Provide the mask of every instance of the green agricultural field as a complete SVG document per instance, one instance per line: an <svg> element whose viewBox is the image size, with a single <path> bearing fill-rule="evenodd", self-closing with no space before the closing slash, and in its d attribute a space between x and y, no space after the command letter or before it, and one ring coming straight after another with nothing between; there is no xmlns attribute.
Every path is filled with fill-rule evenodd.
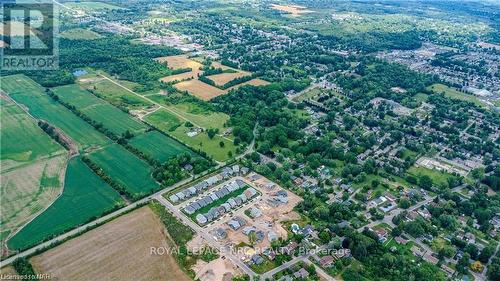
<svg viewBox="0 0 500 281"><path fill-rule="evenodd" d="M116 135L121 135L128 130L133 133L139 133L147 129L146 125L136 120L126 113L115 107L103 100L93 95L89 92L81 89L78 85L73 84L54 88L53 91L61 100L74 106L86 115L91 119L97 122L102 123L104 127L108 129Z"/></svg>
<svg viewBox="0 0 500 281"><path fill-rule="evenodd" d="M36 121L32 119L20 108L12 102L4 99L0 99L0 119L2 124L0 134L0 138L2 141L0 148L0 160L12 160L20 162L24 162L33 160L41 156L49 156L61 153L64 149L52 139L36 125Z"/></svg>
<svg viewBox="0 0 500 281"><path fill-rule="evenodd" d="M200 150L206 153L217 161L225 161L229 159L229 153L230 151L234 157L235 154L235 146L231 140L216 135L211 140L206 132L200 132L194 136L189 136L186 134L194 129L194 127L186 127L185 121L184 123L176 116L164 109L161 109L149 115L145 119L147 122L173 137L191 148L195 151L199 151ZM223 143L223 147L219 146L221 141Z"/></svg>
<svg viewBox="0 0 500 281"><path fill-rule="evenodd" d="M0 205L0 220L1 224L0 241L23 225L55 200L60 192L62 186L59 179L66 164L67 151L52 139L36 125L36 121L30 117L19 107L9 99L0 98L0 117L1 123L0 138L1 142L0 157L1 164Z"/></svg>
<svg viewBox="0 0 500 281"><path fill-rule="evenodd" d="M446 96L450 98L457 99L470 102L480 107L487 107L487 105L475 96L474 95L461 92L455 89L442 84L436 84L429 86L428 89L434 92L438 93L442 93Z"/></svg>
<svg viewBox="0 0 500 281"><path fill-rule="evenodd" d="M139 197L142 195L158 189L161 186L151 177L152 170L149 165L121 146L116 144L113 144L102 149L96 151L88 155L89 159L103 169L104 172L115 181L122 185L127 191L135 196Z"/></svg>
<svg viewBox="0 0 500 281"><path fill-rule="evenodd" d="M189 153L195 155L192 151L185 146L173 139L168 137L157 131L152 131L145 134L142 134L133 138L129 140L129 144L138 149L142 152L152 157L156 160L160 162L164 162L169 159L183 153Z"/></svg>
<svg viewBox="0 0 500 281"><path fill-rule="evenodd" d="M54 126L60 129L73 140L78 143L80 148L83 149L94 146L100 146L111 142L105 136L96 130L90 125L44 93L44 88L29 78L23 75L14 75L0 78L1 89L7 93L17 102L27 107L30 114L36 118L45 120Z"/></svg>
<svg viewBox="0 0 500 281"><path fill-rule="evenodd" d="M98 39L102 37L101 35L93 31L88 29L78 28L73 28L75 29L71 29L61 32L61 37L74 40L91 40Z"/></svg>
<svg viewBox="0 0 500 281"><path fill-rule="evenodd" d="M124 204L124 202L116 191L103 181L96 175L82 162L80 158L73 158L69 163L66 173L64 190L61 196L46 210L23 228L7 242L9 249L23 249L34 245L46 239L62 233L87 222L92 219L100 216L104 213Z"/></svg>
<svg viewBox="0 0 500 281"><path fill-rule="evenodd" d="M86 88L93 91L100 97L104 99L114 105L120 107L125 107L131 109L138 109L153 105L149 101L136 95L117 85L106 79L102 79L95 82L80 82L81 85ZM126 85L126 88L133 89L139 86L138 84L126 81L120 81L121 84L125 82L131 85ZM101 79L98 76L97 79Z"/></svg>

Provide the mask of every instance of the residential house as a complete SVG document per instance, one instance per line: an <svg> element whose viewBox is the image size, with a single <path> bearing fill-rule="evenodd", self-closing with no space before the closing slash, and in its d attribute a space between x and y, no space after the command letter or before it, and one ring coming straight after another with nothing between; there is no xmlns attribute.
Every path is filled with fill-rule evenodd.
<svg viewBox="0 0 500 281"><path fill-rule="evenodd" d="M334 260L334 257L329 255L322 257L319 261L321 267L325 268L329 267L333 264Z"/></svg>
<svg viewBox="0 0 500 281"><path fill-rule="evenodd" d="M300 279L307 279L309 276L309 272L303 268L301 268L301 269L293 274L295 278Z"/></svg>

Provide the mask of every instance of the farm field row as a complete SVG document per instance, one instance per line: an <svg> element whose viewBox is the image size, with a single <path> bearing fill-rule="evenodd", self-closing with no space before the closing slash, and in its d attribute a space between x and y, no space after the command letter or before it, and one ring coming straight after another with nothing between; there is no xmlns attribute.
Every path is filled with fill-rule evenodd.
<svg viewBox="0 0 500 281"><path fill-rule="evenodd" d="M93 95L89 92L81 89L78 85L69 85L53 88L53 92L63 101L73 106L93 120L101 124L112 132L117 135L121 135L127 131L127 130L135 134L139 133L147 129L146 125L136 120L126 113Z"/></svg>
<svg viewBox="0 0 500 281"><path fill-rule="evenodd" d="M111 142L106 137L96 130L90 125L63 106L52 99L44 93L45 89L29 78L23 75L14 75L0 78L1 89L17 102L27 107L30 114L35 118L44 120L63 131L68 136L79 145L79 149L85 149L91 147L101 146Z"/></svg>
<svg viewBox="0 0 500 281"><path fill-rule="evenodd" d="M165 136L161 133L157 131L152 131L147 133L139 135L129 140L129 144L136 148L145 154L160 162L164 162L171 158L184 153L194 155L196 154L178 142L170 138Z"/></svg>
<svg viewBox="0 0 500 281"><path fill-rule="evenodd" d="M151 177L152 169L147 163L138 158L133 154L117 144L112 144L87 155L87 157L106 173L110 177L124 187L127 192L135 197L139 197L151 191L156 190L161 186Z"/></svg>
<svg viewBox="0 0 500 281"><path fill-rule="evenodd" d="M124 202L116 191L97 176L82 162L80 156L70 160L67 169L64 184L63 194L46 210L29 223L8 241L9 249L23 249L34 245L46 239L64 232L88 221L93 218L99 217L104 213L124 204Z"/></svg>
<svg viewBox="0 0 500 281"><path fill-rule="evenodd" d="M136 99L143 101L143 105L136 103L136 107L127 105L126 106L131 109L131 113L137 116L142 120L160 130L196 151L201 150L218 161L225 161L229 159L228 152L235 156L235 148L232 143L230 134L225 138L216 135L213 139L209 138L206 132L198 132L195 137L187 135L201 127L205 129L218 129L220 134L227 130L224 126L229 119L228 115L223 113L211 111L200 106L194 102L183 102L176 104L166 101L166 94L146 94L144 99L137 95L144 95L141 93L134 93L126 89L132 89L138 85L124 81L117 81L122 87L104 78L94 75L89 75L79 80L80 85L95 92L101 83L109 83L111 90L107 87L101 89L98 93L99 96L112 103L115 102L124 105L123 101L125 97L131 95ZM151 113L151 103L157 103L165 108L156 109ZM192 127L186 127L186 120L195 125ZM219 145L223 142L223 148Z"/></svg>
<svg viewBox="0 0 500 281"><path fill-rule="evenodd" d="M1 165L0 206L0 219L2 226L0 237L2 244L5 239L55 200L61 189L60 176L66 162L66 150L46 134L36 125L36 121L31 118L19 107L6 97L1 97L0 102L0 117L2 124L0 135L2 142L0 154Z"/></svg>
<svg viewBox="0 0 500 281"><path fill-rule="evenodd" d="M149 207L145 206L101 226L30 259L35 271L40 274L48 273L56 280L70 280L74 281L95 280L147 280L166 281L173 280L186 281L191 280L180 268L173 254L156 255L149 252L152 246L159 248L170 249L173 242L165 232L163 224L159 218Z"/></svg>
<svg viewBox="0 0 500 281"><path fill-rule="evenodd" d="M202 63L195 60L198 58L188 58L187 55L176 55L178 56L161 57L156 59L156 61L163 63L172 70L191 69L190 71L164 77L160 80L167 83L173 82L176 89L180 91L185 91L194 96L206 101L210 100L218 96L226 94L231 90L246 85L260 86L269 84L269 82L256 78L233 86L226 89L218 88L223 86L232 80L252 75L252 73L223 65L219 62L212 62L211 66L215 68L220 68L226 72L207 76L205 77L214 82L215 86L210 85L199 80L198 77L204 73L200 68L203 67Z"/></svg>
<svg viewBox="0 0 500 281"><path fill-rule="evenodd" d="M11 145L2 146L7 157L18 160L32 161L2 172L2 179L9 180L2 187L2 199L7 198L10 204L2 204L2 223L10 222L11 229L1 234L2 240L8 237L6 244L10 250L24 249L72 229L127 203L119 193L90 169L79 155L67 162L67 152L40 129L36 125L33 119L13 103L7 105L8 97L2 99L2 119L8 120L10 125L7 130L2 130L2 137L16 135L10 139L19 141ZM152 177L152 168L145 162L118 144L112 144L111 140L96 130L90 125L51 97L40 85L22 74L2 78L2 89L12 98L29 111L35 119L42 119L55 126L80 145L81 152L100 168L112 180L118 183L135 199L161 187ZM69 85L55 88L54 92L61 101L73 105L94 120L117 133L135 129L136 136L130 139L132 146L162 162L183 152L194 154L191 150L174 140L158 132L145 132L148 126L76 85ZM12 234L20 225L25 225L17 233ZM2 165L8 161L15 164L14 160L4 159ZM64 182L62 194L60 187ZM3 188L8 188L8 192L4 192ZM40 150L31 151L32 147ZM31 175L26 177L22 173Z"/></svg>
<svg viewBox="0 0 500 281"><path fill-rule="evenodd" d="M0 160L2 160L2 170L10 166L5 162L8 160L15 162L29 162L43 156L44 157L59 154L63 149L58 143L53 140L38 127L33 119L32 119L20 108L17 105L6 98L0 98L0 116L2 123L2 129L0 132L0 138L3 140L0 149Z"/></svg>

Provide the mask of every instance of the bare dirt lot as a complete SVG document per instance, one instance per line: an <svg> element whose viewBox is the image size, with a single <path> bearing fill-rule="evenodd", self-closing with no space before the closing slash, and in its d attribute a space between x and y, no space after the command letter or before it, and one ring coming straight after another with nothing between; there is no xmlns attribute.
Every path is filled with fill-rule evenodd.
<svg viewBox="0 0 500 281"><path fill-rule="evenodd" d="M243 77L251 75L250 73L242 71L237 71L239 72L229 73L224 73L208 76L209 79L213 81L218 86L222 86L229 82L229 81L233 80L237 78Z"/></svg>
<svg viewBox="0 0 500 281"><path fill-rule="evenodd" d="M233 86L227 89L228 91L234 89L236 89L245 85L259 86L263 86L271 84L269 82L258 78L256 78L249 81Z"/></svg>
<svg viewBox="0 0 500 281"><path fill-rule="evenodd" d="M162 255L151 254L151 247L168 247L163 225L154 213L147 207L143 207L86 233L40 255L35 257L30 260L36 272L50 274L53 280L70 280L74 281L85 280L145 280L186 281L190 280L177 264L174 257L168 254Z"/></svg>
<svg viewBox="0 0 500 281"><path fill-rule="evenodd" d="M196 274L196 280L205 281L222 281L225 275L237 276L242 274L240 270L236 267L227 259L218 258L214 260L207 263L201 260L198 260L193 269Z"/></svg>
<svg viewBox="0 0 500 281"><path fill-rule="evenodd" d="M13 266L7 266L0 269L0 274L2 277L1 281L2 280L18 280L20 279L15 279L19 276ZM11 278L7 276L11 276L13 278Z"/></svg>
<svg viewBox="0 0 500 281"><path fill-rule="evenodd" d="M166 63L168 68L175 70L180 69L191 68L191 71L169 76L162 78L161 81L166 82L181 81L193 78L197 78L202 71L200 69L202 66L202 64L196 61L190 59L185 55L179 55L175 56L160 57L155 59L158 62L162 63Z"/></svg>
<svg viewBox="0 0 500 281"><path fill-rule="evenodd" d="M176 88L181 91L187 91L191 94L204 100L209 100L220 95L226 94L228 92L207 84L198 80L188 80L190 81L185 81L175 84Z"/></svg>
<svg viewBox="0 0 500 281"><path fill-rule="evenodd" d="M283 5L271 4L271 8L277 10L285 12L290 14L295 17L304 14L314 12L306 9L306 7L297 5Z"/></svg>
<svg viewBox="0 0 500 281"><path fill-rule="evenodd" d="M190 68L194 71L199 70L199 68L203 65L200 63L190 59L185 55L176 55L178 56L173 56L161 57L154 59L157 61L161 63L162 63L166 62L168 67L174 70L185 68Z"/></svg>

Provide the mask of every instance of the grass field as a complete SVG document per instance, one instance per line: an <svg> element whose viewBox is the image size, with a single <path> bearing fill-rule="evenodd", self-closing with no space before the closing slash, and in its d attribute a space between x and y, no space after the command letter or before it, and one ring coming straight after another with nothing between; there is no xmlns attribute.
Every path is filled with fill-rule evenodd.
<svg viewBox="0 0 500 281"><path fill-rule="evenodd" d="M487 107L487 105L475 96L471 94L463 93L455 89L442 84L436 84L429 86L428 89L434 92L439 93L444 93L444 95L450 98L457 99L470 102L473 103L478 106L483 107Z"/></svg>
<svg viewBox="0 0 500 281"><path fill-rule="evenodd" d="M121 9L120 7L106 3L96 1L94 2L90 1L88 2L70 2L64 3L64 5L71 8L84 10L89 11L107 9L113 10L116 9Z"/></svg>
<svg viewBox="0 0 500 281"><path fill-rule="evenodd" d="M156 160L160 162L164 162L169 159L183 153L189 153L195 155L193 152L183 145L157 131L152 131L145 134L142 134L133 138L129 140L129 144L138 149L142 152L152 157Z"/></svg>
<svg viewBox="0 0 500 281"><path fill-rule="evenodd" d="M123 201L117 192L103 181L96 175L82 162L80 158L72 158L68 165L64 182L65 183L62 195L46 210L23 228L6 243L10 249L20 249L35 245L43 240L64 232L97 217L123 203Z"/></svg>
<svg viewBox="0 0 500 281"><path fill-rule="evenodd" d="M186 91L190 94L195 96L203 100L207 101L216 97L227 93L227 91L215 87L198 80L191 80L185 81L175 84L175 88L181 91Z"/></svg>
<svg viewBox="0 0 500 281"><path fill-rule="evenodd" d="M413 166L409 168L407 172L415 176L424 175L426 175L430 177L436 185L447 187L448 183L447 179L452 177L454 176L448 173L430 169L423 167L422 167Z"/></svg>
<svg viewBox="0 0 500 281"><path fill-rule="evenodd" d="M206 128L218 128L222 133L225 129L224 124L229 120L229 116L225 113L207 110L201 107L195 103L190 103L188 102L176 104L171 104L165 101L165 95L150 95L149 98L161 104L169 110L175 112L178 116L173 116L179 120L182 120L180 116L201 127ZM167 111L169 115L173 115L172 113Z"/></svg>
<svg viewBox="0 0 500 281"><path fill-rule="evenodd" d="M172 245L165 233L165 228L159 218L146 206L116 219L104 225L90 231L42 254L34 257L30 260L36 272L50 274L56 280L70 280L74 281L95 280L124 280L187 281L191 280L179 267L174 256L169 254L161 255L150 254L150 247L169 249Z"/></svg>
<svg viewBox="0 0 500 281"><path fill-rule="evenodd" d="M0 101L0 118L2 125L2 129L0 132L0 139L2 139L2 144L0 147L0 160L12 160L20 162L25 162L33 160L41 156L48 156L58 154L64 149L37 126L36 121L29 117L24 111L11 101L1 98Z"/></svg>
<svg viewBox="0 0 500 281"><path fill-rule="evenodd" d="M27 107L31 115L38 119L44 119L52 125L60 129L73 140L78 143L80 148L87 148L93 146L100 146L111 142L107 138L87 123L75 115L70 111L60 104L52 100L49 96L44 93L44 88L29 78L23 75L14 75L0 78L0 82L1 88L13 98L17 102Z"/></svg>
<svg viewBox="0 0 500 281"><path fill-rule="evenodd" d="M0 203L0 219L1 225L0 240L4 240L10 233L14 232L55 200L61 189L60 176L65 166L67 153L65 149L54 141L37 126L35 121L14 103L6 98L0 98L0 117L1 123L0 138L1 142L0 153L1 166Z"/></svg>
<svg viewBox="0 0 500 281"><path fill-rule="evenodd" d="M119 183L130 193L139 196L159 188L159 184L151 177L152 170L148 164L135 156L135 155L116 144L112 144L102 149L96 151L88 155L89 159L103 169L106 174Z"/></svg>
<svg viewBox="0 0 500 281"><path fill-rule="evenodd" d="M108 80L104 79L97 78L94 80L88 79L81 79L80 84L87 89L94 91L98 95L110 103L116 106L126 107L130 109L134 109L146 107L153 105L145 99L139 97L117 85ZM139 86L134 83L129 83L129 85L124 85L128 88L133 89ZM121 84L126 84L124 83L129 81L120 81Z"/></svg>
<svg viewBox="0 0 500 281"><path fill-rule="evenodd" d="M206 153L217 161L225 161L229 159L228 153L230 150L232 154L235 155L235 147L232 141L216 135L211 140L206 132L200 132L194 136L189 136L186 134L194 129L192 128L186 127L184 123L176 116L166 110L162 109L155 112L145 117L146 122L147 122L185 144L196 151L200 150ZM220 147L220 142L224 142L224 147Z"/></svg>
<svg viewBox="0 0 500 281"><path fill-rule="evenodd" d="M144 120L149 123L153 125L162 131L168 133L173 131L181 125L181 120L176 116L169 112L168 110L164 109L160 109L151 114L147 115Z"/></svg>
<svg viewBox="0 0 500 281"><path fill-rule="evenodd" d="M121 135L128 130L133 133L139 133L147 129L146 125L136 120L126 113L103 100L98 98L87 91L83 90L77 85L70 85L53 88L54 93L63 101L72 105L96 122L102 123L104 127L108 129L116 135Z"/></svg>
<svg viewBox="0 0 500 281"><path fill-rule="evenodd" d="M75 29L71 29L61 32L60 35L61 37L74 40L91 40L98 39L102 37L101 35L93 31L88 29L78 28L73 28Z"/></svg>

